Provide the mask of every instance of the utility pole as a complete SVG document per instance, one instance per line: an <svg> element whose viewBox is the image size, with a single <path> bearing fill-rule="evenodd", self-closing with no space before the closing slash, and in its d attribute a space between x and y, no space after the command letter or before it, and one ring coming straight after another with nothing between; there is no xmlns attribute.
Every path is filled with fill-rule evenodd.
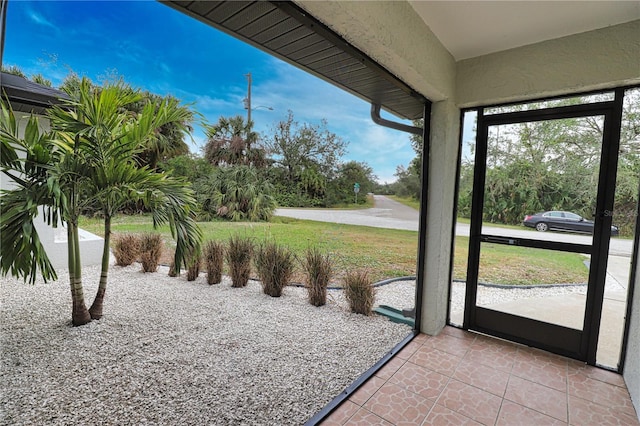
<svg viewBox="0 0 640 426"><path fill-rule="evenodd" d="M251 121L251 93L252 77L251 73L247 73L249 74L245 74L246 79L247 77L248 83L247 97L245 100L245 107L247 110L247 124L248 126Z"/></svg>

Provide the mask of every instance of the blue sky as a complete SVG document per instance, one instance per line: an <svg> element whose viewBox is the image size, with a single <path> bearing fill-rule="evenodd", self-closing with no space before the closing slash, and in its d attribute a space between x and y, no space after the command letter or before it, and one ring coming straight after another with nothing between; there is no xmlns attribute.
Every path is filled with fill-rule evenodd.
<svg viewBox="0 0 640 426"><path fill-rule="evenodd" d="M28 75L41 73L56 85L60 84L70 69L95 81L115 73L133 85L162 95L171 94L194 106L212 124L221 116L246 115L243 104L247 89L246 73L253 75L252 106L272 106L273 112L260 107L251 113L256 130L265 133L292 110L297 121L315 124L327 118L329 129L348 142L348 152L344 160L365 161L372 167L380 182L391 182L397 165L407 165L414 156L408 136L403 133L375 125L369 117L369 104L284 62L155 1L82 2L70 1L25 1L11 0L8 7L4 65L17 65ZM191 151L198 154L205 138L201 129L197 127Z"/></svg>

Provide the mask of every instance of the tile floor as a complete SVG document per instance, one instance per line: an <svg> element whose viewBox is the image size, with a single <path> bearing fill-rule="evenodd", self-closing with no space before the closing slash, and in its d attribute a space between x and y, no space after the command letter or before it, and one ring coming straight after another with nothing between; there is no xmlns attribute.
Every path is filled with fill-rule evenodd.
<svg viewBox="0 0 640 426"><path fill-rule="evenodd" d="M538 350L449 327L437 336L419 335L343 403L323 422L322 426L345 425L568 425L640 425L622 376L569 359Z"/></svg>

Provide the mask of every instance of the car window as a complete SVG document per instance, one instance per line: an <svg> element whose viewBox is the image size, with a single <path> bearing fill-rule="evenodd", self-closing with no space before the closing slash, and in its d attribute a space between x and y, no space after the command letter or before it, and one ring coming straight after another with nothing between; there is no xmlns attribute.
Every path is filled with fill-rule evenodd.
<svg viewBox="0 0 640 426"><path fill-rule="evenodd" d="M562 217L562 213L560 212L548 212L545 216L551 217L558 218Z"/></svg>
<svg viewBox="0 0 640 426"><path fill-rule="evenodd" d="M570 219L575 220L580 220L581 218L582 217L578 215L573 213L568 212L564 214L566 215L565 216Z"/></svg>

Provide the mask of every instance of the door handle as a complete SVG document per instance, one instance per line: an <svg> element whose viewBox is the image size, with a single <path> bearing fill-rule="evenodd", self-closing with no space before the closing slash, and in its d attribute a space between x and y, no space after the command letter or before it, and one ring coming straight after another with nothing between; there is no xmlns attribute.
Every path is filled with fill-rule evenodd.
<svg viewBox="0 0 640 426"><path fill-rule="evenodd" d="M519 245L519 240L515 238L504 237L490 236L483 236L482 238L481 236L481 241L485 242L502 244L511 245Z"/></svg>

